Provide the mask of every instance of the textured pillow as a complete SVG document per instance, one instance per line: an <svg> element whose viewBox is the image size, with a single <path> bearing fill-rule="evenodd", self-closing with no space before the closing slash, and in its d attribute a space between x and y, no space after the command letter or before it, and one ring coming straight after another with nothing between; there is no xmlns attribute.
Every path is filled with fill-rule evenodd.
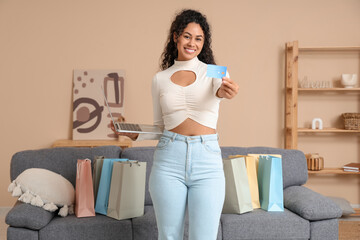
<svg viewBox="0 0 360 240"><path fill-rule="evenodd" d="M328 198L330 198L332 200L341 208L342 212L342 216L345 216L350 215L355 213L355 210L351 207L350 203L346 199L338 197L328 196Z"/></svg>
<svg viewBox="0 0 360 240"><path fill-rule="evenodd" d="M328 198L303 186L291 186L284 189L284 207L306 219L312 221L328 219L337 218L341 217L341 211L340 207Z"/></svg>
<svg viewBox="0 0 360 240"><path fill-rule="evenodd" d="M55 216L55 213L47 211L42 208L34 206L18 201L17 201L15 205L8 213L5 218L5 222L12 227L21 228L26 228L34 230L39 230L46 226Z"/></svg>
<svg viewBox="0 0 360 240"><path fill-rule="evenodd" d="M58 207L62 207L58 214L64 217L69 213L73 212L73 208L75 195L75 191L73 185L64 177L54 172L45 169L37 168L31 168L22 172L9 186L8 191L11 192L13 197L19 197L19 201L43 208L48 211L52 212L58 209Z"/></svg>

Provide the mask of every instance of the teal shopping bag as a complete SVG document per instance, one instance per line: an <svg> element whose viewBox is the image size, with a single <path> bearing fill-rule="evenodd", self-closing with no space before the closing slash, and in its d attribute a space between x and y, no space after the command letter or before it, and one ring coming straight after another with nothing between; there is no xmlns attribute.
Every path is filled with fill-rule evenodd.
<svg viewBox="0 0 360 240"><path fill-rule="evenodd" d="M95 208L95 212L98 213L105 215L107 214L108 203L109 199L110 187L112 175L113 165L114 162L126 161L129 159L116 159L104 158L103 162L98 190L96 200Z"/></svg>
<svg viewBox="0 0 360 240"><path fill-rule="evenodd" d="M283 196L283 187L282 164L282 160L280 157L276 157L267 155L263 155L259 157L258 175L259 193L261 208L268 211L284 211Z"/></svg>

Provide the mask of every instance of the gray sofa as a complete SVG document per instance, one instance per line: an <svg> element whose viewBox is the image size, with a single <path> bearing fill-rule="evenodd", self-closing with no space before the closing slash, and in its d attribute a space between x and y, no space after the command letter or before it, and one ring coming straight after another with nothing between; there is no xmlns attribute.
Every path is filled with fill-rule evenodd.
<svg viewBox="0 0 360 240"><path fill-rule="evenodd" d="M222 147L222 153L223 157L236 154L260 153L269 154L281 154L283 158L284 212L269 212L259 209L241 215L233 214L222 214L219 226L218 239L228 240L243 239L315 239L338 239L338 219L341 215L341 209L331 200L303 186L307 180L308 176L305 156L301 151L262 147L243 148L239 147ZM75 240L90 239L148 240L157 239L157 227L151 198L148 191L148 180L146 184L145 211L142 217L120 221L98 214L94 217L84 218L76 218L74 214L64 218L29 204L17 202L7 215L6 222L9 226L7 232L8 239L47 240ZM135 147L122 150L114 145L94 148L53 148L18 152L12 157L10 170L12 182L24 169L35 167L48 169L62 175L75 185L76 167L75 169L77 159L90 158L101 155L111 158L121 157L147 162L147 181L151 170L154 147ZM184 239L188 239L187 231L188 225L186 221Z"/></svg>

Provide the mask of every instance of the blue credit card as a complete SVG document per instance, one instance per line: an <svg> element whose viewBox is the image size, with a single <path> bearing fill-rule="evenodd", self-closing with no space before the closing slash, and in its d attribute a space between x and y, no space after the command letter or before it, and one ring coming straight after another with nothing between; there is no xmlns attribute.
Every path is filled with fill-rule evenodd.
<svg viewBox="0 0 360 240"><path fill-rule="evenodd" d="M206 75L207 77L218 78L222 79L221 78L226 76L227 68L228 67L215 65L211 64L208 64L207 67L207 73Z"/></svg>

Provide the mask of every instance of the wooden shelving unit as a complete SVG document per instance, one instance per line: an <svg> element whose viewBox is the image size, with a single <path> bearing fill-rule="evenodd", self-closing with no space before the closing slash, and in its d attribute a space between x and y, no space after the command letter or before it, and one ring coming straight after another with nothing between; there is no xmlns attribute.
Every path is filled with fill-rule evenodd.
<svg viewBox="0 0 360 240"><path fill-rule="evenodd" d="M298 134L359 134L360 130L348 130L336 128L325 128L321 130L315 130L307 128L298 128L298 93L341 94L348 94L352 93L356 94L360 94L360 88L298 88L298 64L299 52L311 52L334 51L360 51L360 46L347 46L325 47L298 47L298 41L286 43L285 50L286 63L285 70L286 92L285 107L285 149L297 149L298 145ZM346 172L341 168L326 168L319 171L308 171L308 174L313 175L360 175L360 172ZM350 216L360 216L360 209L355 209L356 213Z"/></svg>
<svg viewBox="0 0 360 240"><path fill-rule="evenodd" d="M325 47L298 47L298 41L286 43L286 56L285 79L286 83L285 116L285 149L297 149L298 143L298 134L314 134L333 133L356 134L360 133L360 130L349 130L334 128L326 128L322 130L315 130L307 128L298 128L298 97L299 93L312 93L314 92L323 94L328 93L348 94L349 93L360 94L360 88L298 88L298 60L300 52L333 51L360 51L360 46L347 46Z"/></svg>

